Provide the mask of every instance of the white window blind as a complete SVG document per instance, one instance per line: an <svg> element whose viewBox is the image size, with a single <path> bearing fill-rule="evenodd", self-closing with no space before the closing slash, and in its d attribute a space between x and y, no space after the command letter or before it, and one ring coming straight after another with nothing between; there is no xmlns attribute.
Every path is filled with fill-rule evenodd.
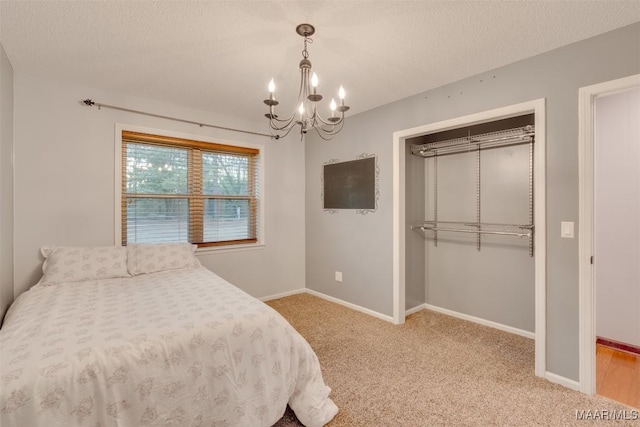
<svg viewBox="0 0 640 427"><path fill-rule="evenodd" d="M122 131L122 244L150 242L189 242L203 246L257 243L259 205L259 149L226 145L132 132Z"/></svg>

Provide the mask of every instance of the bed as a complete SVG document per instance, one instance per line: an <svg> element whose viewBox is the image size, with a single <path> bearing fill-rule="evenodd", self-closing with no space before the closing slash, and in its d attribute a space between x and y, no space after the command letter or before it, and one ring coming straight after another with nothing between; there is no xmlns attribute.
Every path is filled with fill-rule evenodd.
<svg viewBox="0 0 640 427"><path fill-rule="evenodd" d="M323 426L339 411L329 397L330 389L324 383L317 357L310 346L281 315L263 303L247 294L200 265L190 245L131 245L125 248L42 248L45 259L43 280L18 297L8 311L0 332L0 426L165 426L271 426L281 418L288 404L302 423L309 427Z"/></svg>

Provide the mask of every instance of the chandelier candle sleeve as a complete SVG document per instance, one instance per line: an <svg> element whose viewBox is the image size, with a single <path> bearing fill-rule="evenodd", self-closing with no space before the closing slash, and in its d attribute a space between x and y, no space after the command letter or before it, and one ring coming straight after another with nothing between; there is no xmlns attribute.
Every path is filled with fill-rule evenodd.
<svg viewBox="0 0 640 427"><path fill-rule="evenodd" d="M315 130L322 139L329 140L342 129L344 122L344 113L350 108L345 105L345 91L341 85L338 93L340 101L339 107L332 98L330 106L331 116L325 119L318 112L317 103L323 99L322 95L317 93L318 79L316 73L311 71L312 66L307 48L307 44L312 42L311 36L315 33L315 28L309 24L301 24L296 29L297 34L304 38L304 48L302 52L303 57L299 64L300 74L300 86L297 103L298 109L288 117L282 119L276 114L275 107L280 104L274 97L275 83L273 78L269 83L269 99L263 100L270 110L264 115L269 121L272 136L277 139L286 136L295 127L299 125L301 138L310 130Z"/></svg>

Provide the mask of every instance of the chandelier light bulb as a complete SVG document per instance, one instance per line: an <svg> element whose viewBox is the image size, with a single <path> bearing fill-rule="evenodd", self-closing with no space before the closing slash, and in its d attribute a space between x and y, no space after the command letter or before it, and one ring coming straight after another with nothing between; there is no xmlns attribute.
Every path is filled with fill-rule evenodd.
<svg viewBox="0 0 640 427"><path fill-rule="evenodd" d="M316 88L318 84L318 78L315 72L314 72L311 79L311 83L314 88Z"/></svg>
<svg viewBox="0 0 640 427"><path fill-rule="evenodd" d="M269 96L269 100L265 100L265 103L271 107L269 108L273 108L275 105L279 105L278 104L274 97L275 85L273 77L268 84ZM273 115L273 111L272 110L269 114Z"/></svg>
<svg viewBox="0 0 640 427"><path fill-rule="evenodd" d="M345 91L343 87L341 85L338 92L338 94L340 99L343 100L344 100L345 96Z"/></svg>
<svg viewBox="0 0 640 427"><path fill-rule="evenodd" d="M304 111L304 106L302 102L301 102L299 107L298 110L299 113L301 117L301 119L303 115L305 110Z"/></svg>
<svg viewBox="0 0 640 427"><path fill-rule="evenodd" d="M337 107L336 103L334 99L332 99L330 105L330 109L332 113L332 117L335 113L335 111Z"/></svg>

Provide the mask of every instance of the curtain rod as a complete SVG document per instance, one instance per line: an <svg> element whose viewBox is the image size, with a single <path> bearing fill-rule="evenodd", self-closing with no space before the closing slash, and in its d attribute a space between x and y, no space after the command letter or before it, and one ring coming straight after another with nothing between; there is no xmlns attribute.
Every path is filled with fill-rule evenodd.
<svg viewBox="0 0 640 427"><path fill-rule="evenodd" d="M203 123L167 116L132 109L121 107L95 102L89 98L82 101L86 106L97 106L98 109L107 108L154 117L196 125L200 127L207 127L242 133L268 137L272 139L279 139L279 136L256 132L226 127Z"/></svg>

